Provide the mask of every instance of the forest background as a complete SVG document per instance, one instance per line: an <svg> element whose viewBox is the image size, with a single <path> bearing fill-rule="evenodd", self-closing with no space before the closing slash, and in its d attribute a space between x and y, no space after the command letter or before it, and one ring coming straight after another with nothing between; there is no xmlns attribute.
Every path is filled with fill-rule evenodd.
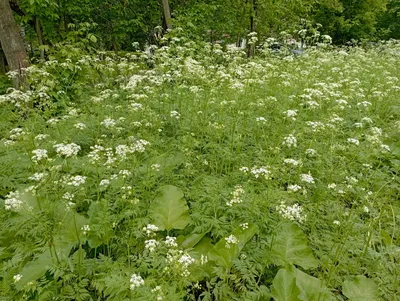
<svg viewBox="0 0 400 301"><path fill-rule="evenodd" d="M13 35L22 34L25 48L30 59L44 59L51 50L64 43L75 43L83 50L93 49L119 51L134 51L139 47L143 49L146 45L157 45L166 29L174 27L181 29L181 34L192 40L200 40L215 43L239 43L251 32L257 32L259 42L269 37L283 36L299 40L302 34L313 34L317 32L331 37L334 44L343 44L362 40L375 41L382 39L400 39L400 0L200 0L31 0L3 0L0 9L2 28L12 28L12 21L21 29L0 32L0 40L3 50L0 47L0 74L5 74L8 69L15 69L11 61L19 50L13 49L7 58L7 44L15 43ZM11 14L14 20L9 19Z"/></svg>

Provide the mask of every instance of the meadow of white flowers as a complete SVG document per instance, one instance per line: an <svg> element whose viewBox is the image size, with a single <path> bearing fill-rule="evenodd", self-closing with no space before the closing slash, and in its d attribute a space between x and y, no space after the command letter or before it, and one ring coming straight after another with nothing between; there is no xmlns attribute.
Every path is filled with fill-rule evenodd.
<svg viewBox="0 0 400 301"><path fill-rule="evenodd" d="M400 42L390 41L368 50L356 47L339 49L309 48L300 56L262 49L250 60L241 49L204 44L200 45L175 37L168 46L161 47L152 55L144 53L78 55L71 52L28 69L29 91L11 90L0 98L0 295L3 300L381 300L397 300L400 293Z"/></svg>

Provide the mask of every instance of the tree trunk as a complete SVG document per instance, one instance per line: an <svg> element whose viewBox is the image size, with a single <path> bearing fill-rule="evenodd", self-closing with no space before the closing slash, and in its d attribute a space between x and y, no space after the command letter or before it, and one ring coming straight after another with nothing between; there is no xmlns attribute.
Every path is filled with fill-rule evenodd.
<svg viewBox="0 0 400 301"><path fill-rule="evenodd" d="M172 25L170 9L168 0L162 0L164 16L165 21L167 29L172 29Z"/></svg>
<svg viewBox="0 0 400 301"><path fill-rule="evenodd" d="M44 61L45 59L45 52L44 47L43 34L40 23L39 19L35 16L34 18L35 24L35 31L37 36L38 44L39 44L40 56L41 60Z"/></svg>
<svg viewBox="0 0 400 301"><path fill-rule="evenodd" d="M253 0L252 3L251 13L250 18L250 32L256 32L256 25L257 7L257 0ZM253 57L254 55L255 50L255 46L253 43L249 43L248 50L248 57Z"/></svg>
<svg viewBox="0 0 400 301"><path fill-rule="evenodd" d="M1 44L0 46L0 75L2 75L6 74L6 62L5 55L1 47Z"/></svg>
<svg viewBox="0 0 400 301"><path fill-rule="evenodd" d="M28 67L28 56L24 44L22 37L21 37L19 28L15 21L9 4L9 0L0 0L0 42L9 66L10 71L16 71L17 75L14 79L14 86L17 88L21 87L24 83L24 78L23 74L22 69Z"/></svg>

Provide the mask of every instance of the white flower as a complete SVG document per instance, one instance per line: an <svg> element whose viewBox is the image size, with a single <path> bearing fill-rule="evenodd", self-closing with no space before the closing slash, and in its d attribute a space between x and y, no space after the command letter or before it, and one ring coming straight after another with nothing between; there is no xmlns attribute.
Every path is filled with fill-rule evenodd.
<svg viewBox="0 0 400 301"><path fill-rule="evenodd" d="M248 227L248 223L241 223L240 226L242 229L242 230L246 230Z"/></svg>
<svg viewBox="0 0 400 301"><path fill-rule="evenodd" d="M31 157L32 161L37 162L48 158L47 151L48 150L42 149L36 149L31 152L35 155Z"/></svg>
<svg viewBox="0 0 400 301"><path fill-rule="evenodd" d="M366 205L365 207L364 205L363 210L365 213L369 213L369 209Z"/></svg>
<svg viewBox="0 0 400 301"><path fill-rule="evenodd" d="M334 219L333 224L339 226L340 225L340 221L336 220L335 221Z"/></svg>
<svg viewBox="0 0 400 301"><path fill-rule="evenodd" d="M159 171L161 166L160 164L152 164L151 167L152 170Z"/></svg>
<svg viewBox="0 0 400 301"><path fill-rule="evenodd" d="M256 120L257 122L261 122L265 123L267 120L263 117L257 117Z"/></svg>
<svg viewBox="0 0 400 301"><path fill-rule="evenodd" d="M240 170L240 171L245 173L249 172L249 168L247 167L242 167L238 169Z"/></svg>
<svg viewBox="0 0 400 301"><path fill-rule="evenodd" d="M84 225L81 227L81 231L82 230L84 235L86 235L90 230L90 226L88 225Z"/></svg>
<svg viewBox="0 0 400 301"><path fill-rule="evenodd" d="M390 147L388 145L382 144L381 143L381 148L382 152L386 153L390 152Z"/></svg>
<svg viewBox="0 0 400 301"><path fill-rule="evenodd" d="M48 137L50 136L46 134L39 134L33 139L40 141L41 141L47 138Z"/></svg>
<svg viewBox="0 0 400 301"><path fill-rule="evenodd" d="M289 164L295 166L295 167L303 165L302 164L302 163L296 160L292 159L284 159L284 163Z"/></svg>
<svg viewBox="0 0 400 301"><path fill-rule="evenodd" d="M288 185L288 190L294 192L296 192L302 189L302 187L296 184L292 185Z"/></svg>
<svg viewBox="0 0 400 301"><path fill-rule="evenodd" d="M180 117L180 116L179 112L175 111L171 111L170 113L170 117L172 118L179 119Z"/></svg>
<svg viewBox="0 0 400 301"><path fill-rule="evenodd" d="M240 198L240 197L244 192L244 191L241 185L237 185L236 184L235 189L232 193L233 197L230 201L226 203L228 206L232 206L234 204L238 204L243 202Z"/></svg>
<svg viewBox="0 0 400 301"><path fill-rule="evenodd" d="M41 181L47 174L48 173L37 173L33 174L33 175L29 177L29 180L37 181Z"/></svg>
<svg viewBox="0 0 400 301"><path fill-rule="evenodd" d="M195 258L194 260L190 255L186 254L184 254L179 258L178 262L185 268L186 268L190 265L195 262Z"/></svg>
<svg viewBox="0 0 400 301"><path fill-rule="evenodd" d="M21 280L22 276L21 274L17 274L13 276L14 282L15 283Z"/></svg>
<svg viewBox="0 0 400 301"><path fill-rule="evenodd" d="M291 120L296 120L297 112L297 110L288 110L283 113L287 116L286 117L293 119Z"/></svg>
<svg viewBox="0 0 400 301"><path fill-rule="evenodd" d="M13 192L10 192L7 196L6 194L5 204L5 208L6 210L17 211L20 209L23 203L19 198L20 197L20 193L17 191Z"/></svg>
<svg viewBox="0 0 400 301"><path fill-rule="evenodd" d="M114 119L108 118L104 120L101 122L101 126L102 125L107 128L112 128L116 125L116 121Z"/></svg>
<svg viewBox="0 0 400 301"><path fill-rule="evenodd" d="M86 125L83 123L79 122L79 123L74 124L74 127L78 129L81 129L82 130L86 128Z"/></svg>
<svg viewBox="0 0 400 301"><path fill-rule="evenodd" d="M74 196L75 195L68 192L66 192L62 197L63 199L71 201L72 199L73 201Z"/></svg>
<svg viewBox="0 0 400 301"><path fill-rule="evenodd" d="M262 176L263 174L264 178L268 180L270 177L271 172L268 170L266 166L263 166L259 168L255 166L255 167L252 168L250 172L256 177L254 178L259 178L261 174Z"/></svg>
<svg viewBox="0 0 400 301"><path fill-rule="evenodd" d="M238 244L238 240L235 236L231 234L230 236L225 238L226 242L225 247L229 249L232 246L230 245Z"/></svg>
<svg viewBox="0 0 400 301"><path fill-rule="evenodd" d="M314 178L309 174L302 174L300 175L301 181L308 183L315 183L314 180Z"/></svg>
<svg viewBox="0 0 400 301"><path fill-rule="evenodd" d="M110 183L111 182L107 179L104 179L100 181L99 186L108 186Z"/></svg>
<svg viewBox="0 0 400 301"><path fill-rule="evenodd" d="M289 134L289 136L285 137L284 136L284 140L282 144L290 148L293 147L297 147L297 139L293 136L295 135Z"/></svg>
<svg viewBox="0 0 400 301"><path fill-rule="evenodd" d="M132 291L137 287L144 285L144 281L142 277L140 275L134 274L133 274L130 279L130 290L132 290Z"/></svg>
<svg viewBox="0 0 400 301"><path fill-rule="evenodd" d="M293 221L296 220L300 222L300 223L304 221L306 219L306 215L302 215L302 211L303 211L302 207L296 203L292 206L287 206L283 200L280 205L276 208L278 212L283 218L288 219Z"/></svg>
<svg viewBox="0 0 400 301"><path fill-rule="evenodd" d="M67 157L69 157L76 156L81 149L82 148L78 145L74 143L70 143L72 144L57 144L53 146L56 148L56 152L60 155Z"/></svg>
<svg viewBox="0 0 400 301"><path fill-rule="evenodd" d="M154 231L155 232L159 231L159 228L156 226L152 224L148 224L147 226L143 228L143 230L147 236L153 236L155 235Z"/></svg>
<svg viewBox="0 0 400 301"><path fill-rule="evenodd" d="M334 183L330 183L332 184L328 184L328 188L330 189L334 189L338 186Z"/></svg>
<svg viewBox="0 0 400 301"><path fill-rule="evenodd" d="M67 182L67 185L78 187L83 184L85 183L87 177L86 176L82 176L78 175L79 176L73 176L69 178L69 182Z"/></svg>
<svg viewBox="0 0 400 301"><path fill-rule="evenodd" d="M167 236L165 242L166 245L170 247L178 247L178 244L176 242L176 237L173 237Z"/></svg>
<svg viewBox="0 0 400 301"><path fill-rule="evenodd" d="M360 142L358 142L360 141L354 138L349 138L348 137L347 142L350 143L354 144L358 146Z"/></svg>
<svg viewBox="0 0 400 301"><path fill-rule="evenodd" d="M153 239L149 240L146 240L145 243L145 249L147 249L151 252L153 252L159 244L159 242Z"/></svg>
<svg viewBox="0 0 400 301"><path fill-rule="evenodd" d="M307 149L306 151L306 155L311 157L315 157L317 155L317 151L313 149Z"/></svg>

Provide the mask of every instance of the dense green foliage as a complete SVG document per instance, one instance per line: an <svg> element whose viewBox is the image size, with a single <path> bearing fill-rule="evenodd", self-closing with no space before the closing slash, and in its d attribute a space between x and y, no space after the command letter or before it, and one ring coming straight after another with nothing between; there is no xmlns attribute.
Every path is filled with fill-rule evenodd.
<svg viewBox="0 0 400 301"><path fill-rule="evenodd" d="M273 300L313 301L318 300L397 300L400 293L400 203L399 195L400 185L400 45L392 41L367 50L357 47L334 49L313 47L296 57L283 50L276 52L267 47L258 50L254 59L248 59L245 52L237 48L190 41L172 34L169 45L156 49L154 55L137 51L121 55L100 53L90 55L69 45L59 45L46 62L27 68L29 89L25 91L12 90L0 97L0 153L0 293L2 300ZM91 40L76 40L89 49Z"/></svg>
<svg viewBox="0 0 400 301"><path fill-rule="evenodd" d="M270 37L276 37L283 31L295 38L300 38L298 31L306 28L305 24L311 24L315 27L322 23L321 33L332 37L334 43L339 44L355 39L366 39L370 40L400 38L400 0L258 0L170 0L173 26L181 28L188 38L213 42L222 40L231 43L235 43L246 37L252 31L257 31L260 41ZM142 49L145 45L158 44L164 22L161 1L133 0L118 1L114 0L12 0L17 19L24 27L27 40L31 47L31 55L39 57L40 48L45 50L61 42L72 42L78 30L80 35L90 36L91 45L103 50L134 50L132 42L138 42Z"/></svg>

